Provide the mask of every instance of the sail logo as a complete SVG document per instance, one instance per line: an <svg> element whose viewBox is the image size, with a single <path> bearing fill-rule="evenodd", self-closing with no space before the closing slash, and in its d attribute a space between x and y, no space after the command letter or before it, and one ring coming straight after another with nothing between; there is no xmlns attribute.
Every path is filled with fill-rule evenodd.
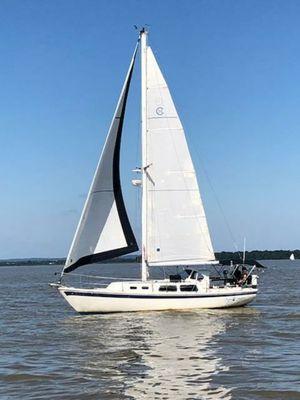
<svg viewBox="0 0 300 400"><path fill-rule="evenodd" d="M156 113L158 116L162 116L164 114L164 110L163 107L159 106L161 107L157 107L156 109Z"/></svg>

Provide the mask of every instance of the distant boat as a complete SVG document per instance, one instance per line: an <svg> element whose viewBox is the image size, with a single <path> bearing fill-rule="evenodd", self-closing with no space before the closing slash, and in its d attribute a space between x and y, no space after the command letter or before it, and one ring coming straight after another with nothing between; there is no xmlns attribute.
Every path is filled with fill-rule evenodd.
<svg viewBox="0 0 300 400"><path fill-rule="evenodd" d="M147 32L142 28L129 68L104 146L70 250L59 283L52 284L75 310L81 313L97 313L176 309L217 308L242 306L252 301L257 295L257 275L251 275L254 266L241 280L227 279L227 272L215 279L206 274L201 274L191 267L219 263L215 258L204 209L200 194L195 171L182 126L166 82L162 74L151 48L147 45ZM142 238L141 252L142 256L140 280L121 280L103 285L106 287L75 288L63 284L63 277L79 267L138 251L138 246L128 218L122 194L119 165L122 129L125 114L126 102L137 51L139 44L141 49L141 117L142 159L141 167L134 170L142 177L133 181L133 185L142 188ZM184 271L182 275L178 273L159 280L150 280L148 272L149 268L170 266L183 267ZM243 266L236 265L234 271Z"/></svg>
<svg viewBox="0 0 300 400"><path fill-rule="evenodd" d="M295 257L293 252L290 256L290 260L293 261L295 260Z"/></svg>

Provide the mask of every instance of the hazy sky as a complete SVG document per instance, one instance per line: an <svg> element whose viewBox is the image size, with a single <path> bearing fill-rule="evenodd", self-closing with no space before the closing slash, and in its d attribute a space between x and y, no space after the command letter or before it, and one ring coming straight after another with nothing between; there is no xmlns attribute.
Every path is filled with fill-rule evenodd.
<svg viewBox="0 0 300 400"><path fill-rule="evenodd" d="M234 250L233 242L218 203L220 203L234 237L240 247L246 235L249 249L287 249L300 248L300 84L300 0L206 1L58 0L0 0L0 137L1 141L0 184L0 258L40 256L66 256L117 100L137 37L133 25L150 24L150 42L167 80L185 129L196 167L215 250ZM132 223L136 228L138 219L138 191L130 185L131 169L139 164L139 70L136 68L132 91L130 95L122 150L122 175L124 192Z"/></svg>

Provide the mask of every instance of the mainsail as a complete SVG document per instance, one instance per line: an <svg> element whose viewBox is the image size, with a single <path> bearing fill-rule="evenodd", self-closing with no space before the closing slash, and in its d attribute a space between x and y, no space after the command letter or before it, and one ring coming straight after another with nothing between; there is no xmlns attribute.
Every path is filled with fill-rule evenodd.
<svg viewBox="0 0 300 400"><path fill-rule="evenodd" d="M146 187L142 188L146 191L146 241L143 245L145 249L145 258L148 265L193 265L206 264L215 262L215 258L194 168L188 148L183 128L165 80L161 72L150 47L147 47L146 78L147 91L146 96L146 158L143 162L144 169L146 176Z"/></svg>
<svg viewBox="0 0 300 400"><path fill-rule="evenodd" d="M94 263L133 252L138 250L138 246L128 219L123 199L120 182L119 161L120 163L120 150L122 130L128 93L138 46L137 43L129 68L111 124L101 156L90 188L82 214L72 242L63 272L67 273L83 265Z"/></svg>

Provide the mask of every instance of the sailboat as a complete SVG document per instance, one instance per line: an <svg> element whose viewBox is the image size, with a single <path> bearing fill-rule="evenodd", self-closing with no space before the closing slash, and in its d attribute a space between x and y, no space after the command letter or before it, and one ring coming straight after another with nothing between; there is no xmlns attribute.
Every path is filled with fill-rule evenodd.
<svg viewBox="0 0 300 400"><path fill-rule="evenodd" d="M291 253L290 258L291 261L294 261L295 259L294 253Z"/></svg>
<svg viewBox="0 0 300 400"><path fill-rule="evenodd" d="M196 267L219 264L215 258L205 213L198 186L196 174L186 140L184 130L177 112L168 87L151 48L148 44L148 32L144 27L140 32L102 152L59 282L52 284L76 311L82 313L99 313L178 309L213 308L242 306L252 301L257 295L257 276L250 273L243 285L227 277L219 282L212 280L208 274L200 274ZM142 166L136 169L142 179L134 179L133 184L140 187L142 194L141 280L120 280L111 282L104 287L74 287L64 284L65 276L80 267L136 252L139 248L129 220L123 198L120 177L120 161L121 139L127 99L139 47L141 56L141 110ZM164 267L176 266L184 269L183 274L171 275L163 279L154 280L149 278L149 270L157 266Z"/></svg>

